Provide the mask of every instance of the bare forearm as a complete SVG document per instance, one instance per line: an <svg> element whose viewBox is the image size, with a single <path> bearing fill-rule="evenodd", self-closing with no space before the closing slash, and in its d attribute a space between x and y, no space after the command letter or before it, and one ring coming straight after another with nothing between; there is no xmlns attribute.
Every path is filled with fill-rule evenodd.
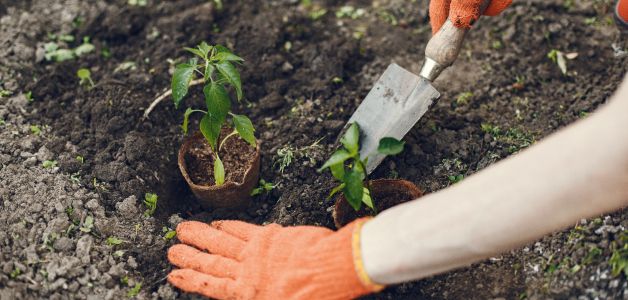
<svg viewBox="0 0 628 300"><path fill-rule="evenodd" d="M385 284L395 283L421 278L468 264L490 256L525 244L551 232L575 223L580 218L594 216L628 205L628 118L624 115L628 108L628 80L615 97L615 101L590 117L554 135L525 151L487 169L450 188L384 212L363 227L362 250L366 270L374 281Z"/></svg>

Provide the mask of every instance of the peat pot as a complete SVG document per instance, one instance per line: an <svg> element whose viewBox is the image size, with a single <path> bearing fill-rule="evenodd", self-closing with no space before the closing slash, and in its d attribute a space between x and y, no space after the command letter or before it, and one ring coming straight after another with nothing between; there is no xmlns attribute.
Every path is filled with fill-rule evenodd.
<svg viewBox="0 0 628 300"><path fill-rule="evenodd" d="M204 209L220 208L243 209L247 207L251 200L251 192L258 184L260 173L260 142L255 149L240 138L235 136L228 139L220 151L220 156L225 168L226 178L225 183L219 186L215 185L213 177L213 169L214 155L208 143L200 132L198 132L185 140L179 149L178 158L178 166L186 182ZM221 135L225 136L225 130Z"/></svg>
<svg viewBox="0 0 628 300"><path fill-rule="evenodd" d="M370 187L371 195L378 213L382 211L402 203L417 199L423 195L422 191L414 184L405 180L379 179L370 181ZM363 204L360 210L356 212L351 206L342 193L337 199L332 214L335 225L338 229L348 224L358 218L373 215L373 211Z"/></svg>

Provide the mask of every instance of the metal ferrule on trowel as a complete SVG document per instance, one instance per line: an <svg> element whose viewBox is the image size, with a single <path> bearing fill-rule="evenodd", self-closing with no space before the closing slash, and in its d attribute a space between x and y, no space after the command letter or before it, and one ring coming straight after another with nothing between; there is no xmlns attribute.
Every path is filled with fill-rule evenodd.
<svg viewBox="0 0 628 300"><path fill-rule="evenodd" d="M418 76L393 63L386 70L357 109L346 125L357 123L361 131L361 147L360 154L363 159L368 157L367 170L369 175L386 157L378 152L379 141L385 137L392 137L401 140L440 97L440 93L432 86L432 82L438 78L442 71L451 66L458 56L468 29L456 28L448 19L441 29L431 38L426 47L424 64ZM481 11L485 9L489 1L485 2Z"/></svg>

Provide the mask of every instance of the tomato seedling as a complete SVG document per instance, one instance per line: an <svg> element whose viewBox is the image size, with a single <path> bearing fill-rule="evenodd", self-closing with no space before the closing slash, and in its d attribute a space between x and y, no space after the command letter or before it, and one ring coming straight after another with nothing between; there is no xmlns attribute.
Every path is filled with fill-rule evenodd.
<svg viewBox="0 0 628 300"><path fill-rule="evenodd" d="M373 210L376 211L370 191L369 183L366 168L368 158L361 159L359 152L359 127L357 123L352 123L340 141L343 146L331 155L331 156L319 170L319 172L329 168L331 173L341 184L334 188L328 197L332 197L339 192L342 192L350 205L357 211L361 208L362 202ZM386 137L379 141L378 153L389 155L396 155L403 151L405 143L394 138Z"/></svg>
<svg viewBox="0 0 628 300"><path fill-rule="evenodd" d="M225 47L220 45L213 46L203 42L195 48L184 48L196 56L185 63L177 65L172 78L172 94L175 106L178 108L188 91L189 86L196 76L201 76L204 85L203 92L207 111L189 108L184 112L183 130L186 134L188 130L189 116L193 113L203 113L200 123L200 130L210 146L214 154L214 176L216 185L222 185L225 181L225 169L219 154L226 140L234 136L238 135L253 147L256 147L256 139L254 135L255 130L250 119L243 115L238 115L231 112L231 98L227 90L230 85L235 91L236 98L239 102L243 97L240 75L234 64L239 64L245 61ZM233 131L220 140L220 134L223 127L229 123L233 126ZM227 117L231 117L230 122L228 121Z"/></svg>

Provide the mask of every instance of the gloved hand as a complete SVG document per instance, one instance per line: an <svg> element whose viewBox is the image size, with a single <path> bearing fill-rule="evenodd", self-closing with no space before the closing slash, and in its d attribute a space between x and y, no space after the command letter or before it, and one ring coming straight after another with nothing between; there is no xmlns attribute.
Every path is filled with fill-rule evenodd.
<svg viewBox="0 0 628 300"><path fill-rule="evenodd" d="M348 299L382 290L383 286L373 283L364 270L360 250L360 237L361 227L367 219L359 219L336 232L323 227L307 226L285 227L275 224L259 226L237 221L216 221L209 225L201 222L184 222L177 226L177 237L183 243L172 246L167 253L169 261L181 269L173 270L168 276L168 282L186 292L196 293L209 297L221 299Z"/></svg>
<svg viewBox="0 0 628 300"><path fill-rule="evenodd" d="M433 34L435 34L442 26L448 18L449 18L456 27L463 28L470 28L473 23L480 17L480 7L485 0L431 0L429 10ZM497 15L507 8L512 2L512 0L492 0L483 15L492 16Z"/></svg>

